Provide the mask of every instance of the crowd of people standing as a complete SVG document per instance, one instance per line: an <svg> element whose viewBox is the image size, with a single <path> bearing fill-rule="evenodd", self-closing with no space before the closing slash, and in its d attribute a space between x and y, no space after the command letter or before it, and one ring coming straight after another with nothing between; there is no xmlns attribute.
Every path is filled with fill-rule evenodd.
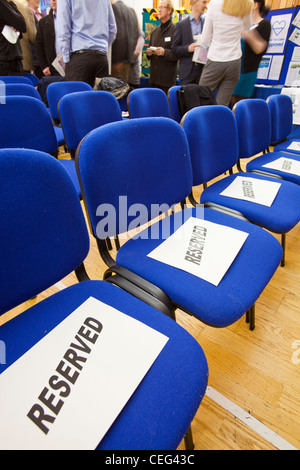
<svg viewBox="0 0 300 470"><path fill-rule="evenodd" d="M58 71L52 65L59 52L61 54L67 80L80 80L85 81L93 86L96 78L108 76L121 77L127 82L137 86L139 80L140 58L145 40L135 11L127 6L123 0L50 0L50 8L46 15L42 16L39 8L41 0L0 0L0 31L9 28L9 34L0 34L0 75L15 75L33 71L38 79L58 75ZM176 83L178 74L181 85L196 84L209 87L215 95L217 104L228 105L230 101L234 102L252 95L260 60L267 49L271 31L270 21L265 18L268 11L264 0L191 0L191 12L184 19L176 23L172 21L173 9L172 0L160 0L158 8L158 17L160 24L152 31L146 53L150 63L150 80L151 86L160 88L167 93L168 89ZM206 60L201 62L193 60L195 53L200 46L206 53Z"/></svg>

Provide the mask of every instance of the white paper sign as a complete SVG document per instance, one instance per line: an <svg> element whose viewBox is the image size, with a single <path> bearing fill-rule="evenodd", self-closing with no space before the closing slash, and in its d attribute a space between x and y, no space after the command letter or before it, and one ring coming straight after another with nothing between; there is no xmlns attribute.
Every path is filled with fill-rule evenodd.
<svg viewBox="0 0 300 470"><path fill-rule="evenodd" d="M292 150L300 151L300 142L295 141L291 141L293 142L287 147L287 149Z"/></svg>
<svg viewBox="0 0 300 470"><path fill-rule="evenodd" d="M276 197L281 185L280 183L248 177L238 176L235 179L220 195L226 196L251 202L263 205L270 207L273 203L275 198Z"/></svg>
<svg viewBox="0 0 300 470"><path fill-rule="evenodd" d="M16 44L17 41L20 35L20 32L17 31L11 27L7 25L5 25L2 31L2 35L6 38L6 40L12 44Z"/></svg>
<svg viewBox="0 0 300 470"><path fill-rule="evenodd" d="M36 450L40 449L85 450L95 449L141 381L167 342L167 337L138 321L93 298L90 298L16 362L0 375L0 448L5 450L14 449Z"/></svg>
<svg viewBox="0 0 300 470"><path fill-rule="evenodd" d="M289 158L281 157L267 164L263 165L263 167L264 167L277 170L296 175L300 176L300 161L295 160Z"/></svg>
<svg viewBox="0 0 300 470"><path fill-rule="evenodd" d="M148 255L149 257L174 267L190 273L212 284L217 286L220 282L233 262L249 234L229 227L213 223L206 220L190 217L179 229Z"/></svg>

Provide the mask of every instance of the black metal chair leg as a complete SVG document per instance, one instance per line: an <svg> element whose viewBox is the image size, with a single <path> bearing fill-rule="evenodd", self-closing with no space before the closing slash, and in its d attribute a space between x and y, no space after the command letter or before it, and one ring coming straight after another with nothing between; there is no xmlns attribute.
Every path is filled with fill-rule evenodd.
<svg viewBox="0 0 300 470"><path fill-rule="evenodd" d="M192 433L191 426L190 426L184 438L184 439L186 450L192 450L194 449L194 445Z"/></svg>
<svg viewBox="0 0 300 470"><path fill-rule="evenodd" d="M286 234L282 234L281 239L281 243L283 250L283 258L282 256L281 266L284 267L285 265L285 259L286 243Z"/></svg>
<svg viewBox="0 0 300 470"><path fill-rule="evenodd" d="M246 323L249 323L249 328L252 332L255 328L255 305L253 305L246 313Z"/></svg>

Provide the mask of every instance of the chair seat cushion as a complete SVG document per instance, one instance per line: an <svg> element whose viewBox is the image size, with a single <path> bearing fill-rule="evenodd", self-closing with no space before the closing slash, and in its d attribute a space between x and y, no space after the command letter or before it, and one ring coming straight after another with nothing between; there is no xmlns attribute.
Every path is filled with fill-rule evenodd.
<svg viewBox="0 0 300 470"><path fill-rule="evenodd" d="M157 222L155 233L160 235L155 237L145 236L143 232L141 237L135 240L131 239L122 246L117 254L116 263L125 267L158 286L165 291L176 305L194 315L204 322L214 326L225 327L235 322L253 305L269 281L279 264L282 257L282 249L278 241L273 236L262 229L241 220L213 210L205 209L205 219L215 223L227 226L250 233L237 257L217 287L210 283L179 269L159 262L146 256L164 240L161 234L162 228L162 221ZM197 217L196 208L185 210L184 221L191 216ZM174 214L170 218L170 233L174 233Z"/></svg>
<svg viewBox="0 0 300 470"><path fill-rule="evenodd" d="M174 321L120 289L106 282L100 281L86 281L63 290L36 305L7 323L0 327L0 337L6 346L7 365L0 365L0 374L68 316L86 300L93 297L142 322L166 335L169 340L135 392L102 440L98 448L114 450L121 449L133 450L144 449L176 449L187 430L200 404L206 389L208 376L208 369L205 356L197 341Z"/></svg>
<svg viewBox="0 0 300 470"><path fill-rule="evenodd" d="M300 142L300 140L298 139L292 139L294 140L289 140L281 143L275 146L274 149L275 152L285 152L294 153L298 155L300 155L300 150L292 150L287 148L293 143L291 142L297 142L298 145Z"/></svg>
<svg viewBox="0 0 300 470"><path fill-rule="evenodd" d="M295 160L300 162L300 153L299 155L287 153L275 152L271 152L255 158L247 164L246 170L248 171L259 170L268 172L277 175L282 176L286 180L290 181L296 184L300 184L300 175L290 173L275 169L267 168L263 166L274 161L280 158L286 158Z"/></svg>
<svg viewBox="0 0 300 470"><path fill-rule="evenodd" d="M291 182L265 177L251 173L243 173L242 176L280 182L281 186L275 199L271 207L265 206L251 202L237 199L220 195L233 181L238 175L236 174L224 178L208 187L201 195L201 203L211 202L239 211L249 220L254 223L262 226L274 232L281 233L287 233L300 221L300 188Z"/></svg>

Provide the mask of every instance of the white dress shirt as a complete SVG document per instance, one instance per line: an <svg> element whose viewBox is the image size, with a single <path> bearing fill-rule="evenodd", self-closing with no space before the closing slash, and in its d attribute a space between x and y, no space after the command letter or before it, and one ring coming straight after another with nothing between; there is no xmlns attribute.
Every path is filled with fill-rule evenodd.
<svg viewBox="0 0 300 470"><path fill-rule="evenodd" d="M251 14L243 18L233 16L222 13L223 0L211 0L208 7L202 34L202 45L209 47L208 55L208 59L219 62L225 62L239 59L242 55L241 44L241 32L250 28L252 24L252 16Z"/></svg>

